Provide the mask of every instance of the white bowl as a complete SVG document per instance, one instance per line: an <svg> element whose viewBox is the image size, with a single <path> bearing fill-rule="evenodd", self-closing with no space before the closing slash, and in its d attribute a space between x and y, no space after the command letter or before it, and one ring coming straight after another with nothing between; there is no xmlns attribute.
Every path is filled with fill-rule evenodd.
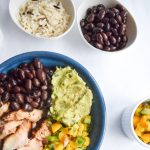
<svg viewBox="0 0 150 150"><path fill-rule="evenodd" d="M150 148L150 145L149 145L145 143L141 140L140 139L137 135L134 130L133 121L134 114L139 105L143 103L143 102L150 101L150 98L149 97L145 98L139 101L137 104L125 109L123 112L122 116L121 121L122 128L126 136L130 138L132 140L139 141L137 142L144 146Z"/></svg>
<svg viewBox="0 0 150 150"><path fill-rule="evenodd" d="M75 10L75 6L73 2L73 0L58 0L61 1L64 7L70 15L71 16L71 20L68 28L64 33L58 36L54 37L44 37L36 36L27 32L20 24L18 20L18 15L20 6L24 4L27 0L10 0L9 5L9 12L12 19L17 26L22 30L28 34L34 37L46 39L57 39L62 37L68 33L72 28L75 21L76 12Z"/></svg>
<svg viewBox="0 0 150 150"><path fill-rule="evenodd" d="M124 5L119 2L115 0L83 0L83 1L79 8L78 7L77 16L77 20L78 28L82 38L88 46L89 45L91 48L99 50L101 49L98 49L93 46L89 43L87 41L84 37L80 26L80 21L84 18L85 18L86 13L87 9L92 7L93 6L100 4L102 4L106 7L108 8L111 7L115 6L117 4L121 4L125 8L128 13L127 26L127 31L128 41L125 47L122 49L121 50L123 50L127 48L133 44L137 36L137 27L134 19L131 14L126 8ZM115 51L112 52L116 52L121 51L119 50ZM107 52L109 51L104 51Z"/></svg>

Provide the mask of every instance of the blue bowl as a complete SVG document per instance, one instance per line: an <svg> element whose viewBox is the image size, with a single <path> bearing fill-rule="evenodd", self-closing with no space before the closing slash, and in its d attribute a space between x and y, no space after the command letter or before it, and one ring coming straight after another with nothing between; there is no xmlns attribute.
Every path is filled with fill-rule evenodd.
<svg viewBox="0 0 150 150"><path fill-rule="evenodd" d="M88 149L89 150L97 150L99 149L103 139L105 130L106 120L106 110L105 106L104 99L98 85L94 79L86 69L81 65L77 62L70 58L63 55L51 52L41 51L43 52L31 52L22 54L11 58L0 65L0 72L7 73L7 71L8 71L16 67L20 64L24 62L28 62L34 59L35 58L39 58L44 65L48 67L59 66L68 66L68 65L75 69L76 69L79 74L87 84L89 86L93 93L94 97L91 114L92 116L92 128L90 136L91 139L91 143Z"/></svg>

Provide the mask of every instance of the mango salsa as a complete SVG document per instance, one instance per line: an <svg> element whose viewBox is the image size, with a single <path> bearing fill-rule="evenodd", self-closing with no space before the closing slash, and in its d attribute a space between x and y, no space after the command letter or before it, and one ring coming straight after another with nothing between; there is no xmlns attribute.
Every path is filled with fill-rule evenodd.
<svg viewBox="0 0 150 150"><path fill-rule="evenodd" d="M149 144L150 144L150 101L146 101L148 102L145 102L140 105L139 105L134 114L133 121L133 125L135 132L137 135L144 143Z"/></svg>
<svg viewBox="0 0 150 150"><path fill-rule="evenodd" d="M89 129L91 125L91 116L87 115L89 116L85 116L80 122L74 124L74 125L67 127L69 126L63 126L65 125L59 122L54 122L56 123L49 124L49 128L52 132L52 134L51 135L47 137L48 142L49 143L45 145L44 150L86 150L87 148L90 144Z"/></svg>

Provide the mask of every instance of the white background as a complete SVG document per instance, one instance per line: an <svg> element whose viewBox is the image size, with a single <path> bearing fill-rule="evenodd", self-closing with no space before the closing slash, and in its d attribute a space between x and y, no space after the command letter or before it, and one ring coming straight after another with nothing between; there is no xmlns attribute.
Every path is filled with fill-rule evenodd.
<svg viewBox="0 0 150 150"><path fill-rule="evenodd" d="M0 63L6 60L11 57L24 52L38 50L45 50L52 51L64 54L76 60L86 67L91 73L98 82L104 96L106 104L107 110L107 123L106 132L103 143L101 149L102 150L145 150L146 148L142 147L137 143L128 139L122 132L120 124L120 120L121 114L124 108L135 103L145 96L150 95L150 28L150 0L127 0L122 2L128 9L133 15L136 21L138 28L138 36L136 41L131 47L126 50L115 53L106 53L96 50L91 49L84 43L79 34L76 24L70 33L62 39L56 41L52 41L37 39L31 37L20 30L16 26L12 21L9 15L8 6L9 0L0 0L0 26L2 30L4 35L4 39L2 44L0 47ZM82 0L74 0L77 8Z"/></svg>

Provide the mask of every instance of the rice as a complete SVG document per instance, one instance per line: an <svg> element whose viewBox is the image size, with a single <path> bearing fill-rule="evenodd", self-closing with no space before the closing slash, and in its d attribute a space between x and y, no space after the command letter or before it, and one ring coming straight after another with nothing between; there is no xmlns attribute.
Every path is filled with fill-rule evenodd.
<svg viewBox="0 0 150 150"><path fill-rule="evenodd" d="M71 17L67 12L63 6L62 3L55 0L28 0L25 4L20 7L19 12L19 21L22 27L29 33L39 37L55 37L60 35L66 31L68 29L70 22Z"/></svg>

